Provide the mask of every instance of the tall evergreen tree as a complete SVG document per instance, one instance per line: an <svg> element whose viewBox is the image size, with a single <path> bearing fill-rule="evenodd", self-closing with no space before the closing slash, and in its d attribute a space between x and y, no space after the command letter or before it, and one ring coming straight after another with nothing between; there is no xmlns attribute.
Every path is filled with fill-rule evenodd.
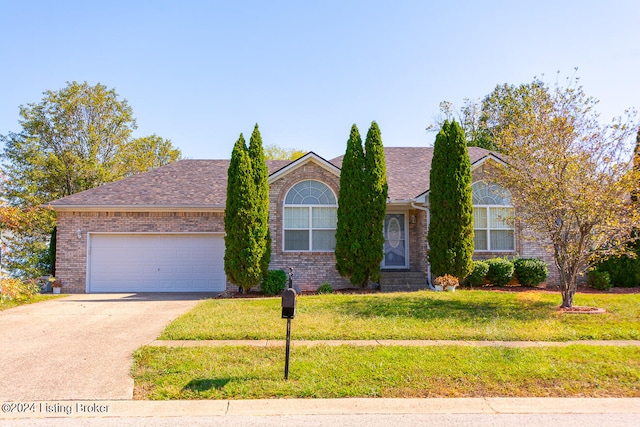
<svg viewBox="0 0 640 427"><path fill-rule="evenodd" d="M350 278L354 284L360 285L359 278L352 276L356 268L356 264L362 259L364 248L367 244L363 241L366 228L365 219L365 200L366 194L365 190L364 173L365 161L361 137L357 126L353 123L342 164L340 179L340 188L338 198L336 242L335 254L336 258L336 268L341 276Z"/></svg>
<svg viewBox="0 0 640 427"><path fill-rule="evenodd" d="M263 277L267 274L271 256L271 239L269 227L269 196L268 169L266 164L261 135L257 123L250 138L249 149L249 156L251 160L256 190L256 237L258 244L262 248L263 252L261 259L261 266Z"/></svg>
<svg viewBox="0 0 640 427"><path fill-rule="evenodd" d="M364 188L366 213L363 218L366 225L365 245L361 267L353 274L360 279L363 286L370 280L376 282L380 280L380 264L384 256L384 240L383 227L386 211L388 188L386 177L386 164L380 129L374 120L369 128L364 145L365 151L365 163Z"/></svg>
<svg viewBox="0 0 640 427"><path fill-rule="evenodd" d="M439 276L449 274L461 280L468 276L472 268L472 257L474 249L474 225L471 184L472 180L470 161L464 132L456 120L444 122L440 131L436 137L430 175L429 201L430 205L430 223L428 233L429 252L428 257L434 275Z"/></svg>
<svg viewBox="0 0 640 427"><path fill-rule="evenodd" d="M263 276L262 261L264 252L263 246L259 241L259 236L257 222L257 201L255 177L248 151L243 135L241 134L234 146L228 171L227 192L225 215L225 247L224 266L226 275L230 282L240 287L241 290L248 290L259 283Z"/></svg>

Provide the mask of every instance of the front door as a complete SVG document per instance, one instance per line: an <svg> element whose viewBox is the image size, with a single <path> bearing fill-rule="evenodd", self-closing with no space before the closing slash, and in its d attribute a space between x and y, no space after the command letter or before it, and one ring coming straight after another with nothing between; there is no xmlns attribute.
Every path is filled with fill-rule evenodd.
<svg viewBox="0 0 640 427"><path fill-rule="evenodd" d="M385 238L384 249L384 256L382 268L389 269L401 269L408 268L408 245L406 239L406 215L402 213L394 213L385 215L384 228L384 234Z"/></svg>

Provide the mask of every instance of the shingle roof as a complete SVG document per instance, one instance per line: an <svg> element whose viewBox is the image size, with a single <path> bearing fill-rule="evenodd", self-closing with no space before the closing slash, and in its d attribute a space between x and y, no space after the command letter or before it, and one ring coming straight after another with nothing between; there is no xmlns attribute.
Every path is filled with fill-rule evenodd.
<svg viewBox="0 0 640 427"><path fill-rule="evenodd" d="M192 209L223 210L226 203L226 188L229 160L181 160L159 168L50 202L50 206L57 210L72 209L92 209L96 210L115 209L132 209L136 210L161 209ZM385 152L389 198L396 201L414 199L429 189L429 174L433 153L433 147L386 147ZM472 164L493 153L479 147L469 147L469 153ZM267 164L270 175L293 162L286 160L268 160ZM334 165L341 168L343 156L328 161Z"/></svg>
<svg viewBox="0 0 640 427"><path fill-rule="evenodd" d="M428 190L430 185L430 179L429 175L433 156L433 147L388 147L384 148L387 174L388 194L390 200L409 200L415 198ZM493 152L477 147L468 147L470 159L472 164L491 154ZM330 161L341 168L343 155Z"/></svg>
<svg viewBox="0 0 640 427"><path fill-rule="evenodd" d="M228 160L181 160L160 168L75 194L50 202L53 209L92 208L110 208L157 209L168 208L195 209L225 209ZM290 163L288 160L268 160L267 164L270 174Z"/></svg>

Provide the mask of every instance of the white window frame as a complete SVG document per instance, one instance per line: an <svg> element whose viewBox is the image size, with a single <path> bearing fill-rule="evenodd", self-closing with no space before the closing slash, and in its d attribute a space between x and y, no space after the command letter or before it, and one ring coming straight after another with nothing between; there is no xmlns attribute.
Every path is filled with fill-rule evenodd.
<svg viewBox="0 0 640 427"><path fill-rule="evenodd" d="M484 209L486 214L486 228L476 228L474 219L474 252L484 253L491 252L512 253L516 252L516 236L515 223L501 228L491 227L491 209L504 209L509 210L512 215L516 212L512 204L474 204L473 207L474 211L480 209ZM491 231L513 231L513 249L495 249L491 247ZM486 231L487 249L475 249L475 240L476 230L481 231ZM493 185L483 181L477 181L472 184L472 186L479 183L483 183L487 185ZM503 190L508 192L508 190L504 189Z"/></svg>
<svg viewBox="0 0 640 427"><path fill-rule="evenodd" d="M294 187L302 182L311 181L319 182L321 184L327 187L337 202L337 197L329 185L319 180L307 179L295 183L287 192L283 201L282 226L282 248L283 252L291 253L298 252L321 252L328 253L335 252L335 246L330 249L313 249L313 231L325 231L332 230L335 234L337 227L337 217L336 215L336 226L331 228L323 227L313 227L313 210L316 208L331 208L335 209L337 215L337 204L287 204L286 200L289 193ZM291 227L286 227L285 223L286 209L287 207L308 209L308 227L301 228ZM286 249L286 231L303 231L308 230L308 244L307 249Z"/></svg>

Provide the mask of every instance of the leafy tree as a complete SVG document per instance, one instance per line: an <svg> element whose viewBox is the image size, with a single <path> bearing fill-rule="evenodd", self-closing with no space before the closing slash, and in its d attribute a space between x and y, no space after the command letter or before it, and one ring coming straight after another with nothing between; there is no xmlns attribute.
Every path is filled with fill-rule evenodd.
<svg viewBox="0 0 640 427"><path fill-rule="evenodd" d="M632 158L628 141L635 129L633 114L628 113L626 123L619 119L602 126L595 111L596 99L586 96L577 79L562 86L558 83L551 87L536 80L532 83L536 88L526 102L513 107L491 110L490 123L496 123L494 141L499 150L506 154L508 167L500 168L496 178L510 191L516 210L516 218L523 221L531 231L548 242L553 249L555 262L559 272L563 307L572 307L578 276L582 274L594 257L603 256L616 252L631 238L634 226L640 223L637 206L632 203L629 196L638 183L640 172L632 167ZM525 90L527 85L522 85L519 89Z"/></svg>
<svg viewBox="0 0 640 427"><path fill-rule="evenodd" d="M226 275L230 282L238 286L243 292L260 283L263 276L262 262L264 253L263 242L259 242L260 236L257 223L257 192L251 159L242 133L234 146L228 170L227 193L225 215L225 245L224 266Z"/></svg>
<svg viewBox="0 0 640 427"><path fill-rule="evenodd" d="M380 265L384 256L384 239L383 228L386 211L388 188L386 176L386 164L381 134L378 124L374 120L369 129L365 141L365 172L364 176L365 192L365 206L366 210L364 218L367 232L362 263L362 269L356 272L358 277L362 277L363 286L369 279L375 282L380 281Z"/></svg>
<svg viewBox="0 0 640 427"><path fill-rule="evenodd" d="M274 144L266 146L264 150L266 159L275 160L295 160L305 155L307 153L303 150L292 148L286 148L280 147Z"/></svg>
<svg viewBox="0 0 640 427"><path fill-rule="evenodd" d="M178 160L181 156L180 150L173 147L170 140L165 139L153 133L152 135L133 139L127 142L122 152L118 174L118 176L126 177L160 167Z"/></svg>
<svg viewBox="0 0 640 427"><path fill-rule="evenodd" d="M366 215L365 207L366 203L365 160L361 137L357 126L353 124L342 164L340 179L340 188L338 198L336 239L335 253L336 257L336 268L340 275L349 278L356 285L362 285L362 278L353 275L356 270L356 266L363 258L363 253L367 245L365 241L366 225L364 219Z"/></svg>
<svg viewBox="0 0 640 427"><path fill-rule="evenodd" d="M434 276L452 275L461 281L470 274L473 268L472 258L474 249L473 207L471 185L472 179L469 155L463 130L457 122L445 120L440 131L436 137L430 174L429 202L430 206L430 221L428 233L429 246L428 257Z"/></svg>
<svg viewBox="0 0 640 427"><path fill-rule="evenodd" d="M261 259L261 265L263 277L267 276L271 255L271 239L269 227L269 195L268 170L266 165L261 135L257 123L251 136L248 152L251 161L256 189L256 239L263 252Z"/></svg>
<svg viewBox="0 0 640 427"><path fill-rule="evenodd" d="M522 125L523 113L535 107L533 99L547 96L544 84L541 80L535 79L532 83L516 86L507 84L497 85L495 89L481 100L465 99L463 105L459 111L448 100L440 103L441 116L436 123L440 129L444 120L458 120L465 133L468 146L475 146L495 151L499 150L494 141L496 133L506 126L517 126ZM434 129L433 125L427 129Z"/></svg>
<svg viewBox="0 0 640 427"><path fill-rule="evenodd" d="M4 161L1 168L5 178L3 196L10 205L22 207L21 213L29 212L29 218L24 218L19 229L12 229L13 239L8 245L17 262L19 256L24 261L23 265L14 264L16 274L24 274L28 271L35 275L40 270L32 264L46 255L47 241L55 221L53 211L35 208L43 203L100 185L174 161L180 156L180 151L172 147L170 143L155 135L143 138L131 139L131 133L136 127L132 111L126 100L121 100L115 92L100 84L91 87L88 83L72 82L59 91L46 91L40 103L32 103L20 107L22 131L0 136L4 146L0 156ZM28 224L47 227L45 229L25 228ZM35 220L34 215L43 217Z"/></svg>
<svg viewBox="0 0 640 427"><path fill-rule="evenodd" d="M2 260L2 270L10 272L12 276L35 277L50 273L53 260L49 254L49 240L51 236L51 231L55 224L55 217L51 210L39 207L31 208L3 207L3 211L14 210L13 222L3 229L2 248L5 255Z"/></svg>

